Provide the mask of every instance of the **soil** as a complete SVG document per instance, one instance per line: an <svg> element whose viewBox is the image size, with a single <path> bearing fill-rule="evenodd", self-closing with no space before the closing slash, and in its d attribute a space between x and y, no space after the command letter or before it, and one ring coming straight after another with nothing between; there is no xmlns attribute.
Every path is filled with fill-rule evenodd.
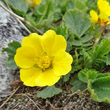
<svg viewBox="0 0 110 110"><path fill-rule="evenodd" d="M43 88L36 88L38 87L33 88L22 86L21 86L18 91L14 94L14 96L10 98L10 100L6 103L5 104L0 110L110 110L110 104L105 103L101 103L95 102L91 99L89 92L86 90L82 92L80 91L78 91L74 93L67 93L67 91L63 91L62 93L51 98L45 99L38 98L36 97L37 91L41 90ZM7 98L6 96L6 98L1 101L3 102L0 102L1 105ZM15 90L15 87L12 87L13 91Z"/></svg>

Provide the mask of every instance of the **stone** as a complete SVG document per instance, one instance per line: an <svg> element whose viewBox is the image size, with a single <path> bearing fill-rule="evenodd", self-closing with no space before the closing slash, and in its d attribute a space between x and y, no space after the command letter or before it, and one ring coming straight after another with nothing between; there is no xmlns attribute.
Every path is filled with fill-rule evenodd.
<svg viewBox="0 0 110 110"><path fill-rule="evenodd" d="M8 42L9 43L13 41L17 41L21 42L22 38L27 35L27 33L23 28L21 25L21 24L18 23L16 19L1 7L0 6L0 100L2 96L3 97L5 97L7 94L8 96L7 89L11 87L9 86L12 81L14 80L14 76L15 70L12 70L8 68L5 66L5 62L7 58L7 54L6 53L2 53L1 51L3 50L1 49L8 46ZM0 0L0 4L1 2L2 4L4 3ZM5 91L7 92L4 92Z"/></svg>

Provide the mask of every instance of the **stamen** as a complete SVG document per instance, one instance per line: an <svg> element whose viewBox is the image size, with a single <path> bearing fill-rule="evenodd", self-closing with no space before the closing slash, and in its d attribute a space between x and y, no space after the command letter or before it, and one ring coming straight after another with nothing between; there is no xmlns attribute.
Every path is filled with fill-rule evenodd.
<svg viewBox="0 0 110 110"><path fill-rule="evenodd" d="M46 56L39 57L39 59L37 61L37 65L42 69L46 69L50 67L51 65L51 58L50 57L46 55Z"/></svg>

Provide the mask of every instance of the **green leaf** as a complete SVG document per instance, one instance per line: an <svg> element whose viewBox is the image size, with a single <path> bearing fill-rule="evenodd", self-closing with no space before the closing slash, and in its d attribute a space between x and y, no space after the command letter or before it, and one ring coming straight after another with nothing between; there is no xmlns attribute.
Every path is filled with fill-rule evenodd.
<svg viewBox="0 0 110 110"><path fill-rule="evenodd" d="M107 56L106 65L110 65L110 52Z"/></svg>
<svg viewBox="0 0 110 110"><path fill-rule="evenodd" d="M56 32L56 34L61 35L63 35L67 41L68 37L68 31L66 26L62 25L58 26L60 27L55 27L55 29L54 29Z"/></svg>
<svg viewBox="0 0 110 110"><path fill-rule="evenodd" d="M71 79L70 83L73 87L71 89L72 92L77 92L75 91L81 90L81 91L87 88L87 84L84 83L78 79L77 75L75 76Z"/></svg>
<svg viewBox="0 0 110 110"><path fill-rule="evenodd" d="M45 9L45 4L43 5L39 5L35 7L35 12L39 15L43 15L43 13Z"/></svg>
<svg viewBox="0 0 110 110"><path fill-rule="evenodd" d="M31 13L26 14L26 16L25 16L28 21L34 26L36 26L37 23L36 22L34 17L32 17L32 13L33 15L32 11Z"/></svg>
<svg viewBox="0 0 110 110"><path fill-rule="evenodd" d="M76 8L80 10L81 11L87 10L87 6L85 0L81 1L82 0L75 0L75 4Z"/></svg>
<svg viewBox="0 0 110 110"><path fill-rule="evenodd" d="M84 68L88 68L89 69L90 68L91 70L92 66L92 59L89 55L87 51L86 53L84 50Z"/></svg>
<svg viewBox="0 0 110 110"><path fill-rule="evenodd" d="M68 53L71 49L72 51L73 40L74 42L74 35L73 37L72 33L68 33L67 44L67 51Z"/></svg>
<svg viewBox="0 0 110 110"><path fill-rule="evenodd" d="M67 4L67 10L72 9L76 8L75 7L75 5L74 1L69 0L69 2Z"/></svg>
<svg viewBox="0 0 110 110"><path fill-rule="evenodd" d="M8 48L4 48L3 47L2 52L7 52L9 54L7 55L12 55L16 53L16 49L19 47L21 47L21 44L19 42L15 41L12 42L8 44Z"/></svg>
<svg viewBox="0 0 110 110"><path fill-rule="evenodd" d="M7 61L5 63L6 66L13 69L17 68L17 66L14 60L14 57L13 56L9 56Z"/></svg>
<svg viewBox="0 0 110 110"><path fill-rule="evenodd" d="M109 73L100 73L102 74L98 74L96 78L96 79L98 78L107 77L105 76L110 76Z"/></svg>
<svg viewBox="0 0 110 110"><path fill-rule="evenodd" d="M3 48L2 51L3 52L7 52L8 56L8 60L6 62L6 66L10 68L14 68L12 69L17 68L17 66L14 60L14 57L16 53L16 49L22 46L21 45L19 42L15 41L14 41L10 43L9 43L7 48Z"/></svg>
<svg viewBox="0 0 110 110"><path fill-rule="evenodd" d="M86 4L86 0L80 1L82 0L68 0L67 6L67 10L72 9L76 9L82 11L83 12L88 10L86 9L88 9Z"/></svg>
<svg viewBox="0 0 110 110"><path fill-rule="evenodd" d="M78 76L79 80L85 83L87 83L87 79L86 75L87 75L89 70L86 68L82 70L78 73Z"/></svg>
<svg viewBox="0 0 110 110"><path fill-rule="evenodd" d="M38 91L37 93L37 97L40 98L47 99L45 98L50 98L57 94L61 93L63 91L59 88L54 87L56 86L49 86L51 87L47 87L41 91Z"/></svg>
<svg viewBox="0 0 110 110"><path fill-rule="evenodd" d="M91 80L88 81L88 89L91 94L91 96L93 99L94 100L99 102L103 102L110 103L110 76L103 76L105 77L101 77L94 80L93 81Z"/></svg>
<svg viewBox="0 0 110 110"><path fill-rule="evenodd" d="M15 10L19 13L22 14L22 13L26 13L28 9L28 6L25 2L25 0L7 0L8 4Z"/></svg>
<svg viewBox="0 0 110 110"><path fill-rule="evenodd" d="M87 81L91 79L92 79L92 80L96 78L96 77L99 73L98 72L94 70L90 70L86 68L82 70L78 73L78 76L79 80L80 80L85 83L89 82Z"/></svg>
<svg viewBox="0 0 110 110"><path fill-rule="evenodd" d="M70 77L70 73L68 74L63 77L63 81L66 82L68 81Z"/></svg>
<svg viewBox="0 0 110 110"><path fill-rule="evenodd" d="M60 18L61 20L62 15L61 10L62 3L60 7L59 8L60 3L59 0L45 0L45 3L43 8L42 9L42 16L41 14L39 15L38 16L38 11L37 14L35 12L37 19L38 17L39 16L39 17L38 21L39 21L37 25L37 28L44 26L50 27L50 26L53 22L53 25L55 21L56 23ZM43 4L40 4L40 8L41 6Z"/></svg>
<svg viewBox="0 0 110 110"><path fill-rule="evenodd" d="M91 35L87 33L86 35L81 38L83 39L81 39L83 43L85 43L89 41L93 38L93 35Z"/></svg>
<svg viewBox="0 0 110 110"><path fill-rule="evenodd" d="M64 16L63 20L65 24L71 31L73 33L79 37L80 38L83 34L84 36L84 34L88 29L91 25L90 24L89 19L85 17L82 13L75 10L71 10L67 12Z"/></svg>
<svg viewBox="0 0 110 110"><path fill-rule="evenodd" d="M95 46L95 48L89 52L90 57L92 58L92 68L96 69L97 70L101 70L104 66L107 60L107 56L106 56L110 51L110 39L103 39L99 45Z"/></svg>
<svg viewBox="0 0 110 110"><path fill-rule="evenodd" d="M72 45L78 46L82 46L83 44L81 40L76 40L74 39L72 43Z"/></svg>
<svg viewBox="0 0 110 110"><path fill-rule="evenodd" d="M98 72L99 71L93 70L89 70L86 76L87 80L94 80L99 74L103 74Z"/></svg>
<svg viewBox="0 0 110 110"><path fill-rule="evenodd" d="M89 18L84 17L84 15L78 11L74 10L71 10L69 11L64 15L63 20L63 24L65 24L65 27L66 25L69 31L67 42L68 42L67 51L69 50L69 51L73 49L83 50L81 49L84 48L86 50L90 50L90 47L91 49L93 45L92 41L93 43L93 34L91 34L91 30L93 29L89 28L91 26L89 22L90 21L86 20ZM76 19L78 20L78 17L75 15L73 14L77 14L78 16L82 16L82 18L77 21L73 21L74 19L77 20ZM88 21L88 29L86 25L85 29L84 30L84 26L85 26L87 22ZM83 24L83 21L86 22L84 25L81 25L81 21ZM77 34L77 35L75 34L76 32ZM72 13L73 15L70 14ZM68 17L71 16L70 18ZM80 32L80 36L79 34Z"/></svg>
<svg viewBox="0 0 110 110"><path fill-rule="evenodd" d="M82 49L86 50L90 50L90 48L92 48L93 43L92 42L93 36L92 36L87 33L79 39L75 38L77 37L75 36L70 32L68 34L67 45L68 43L67 50L70 50L74 48L75 49L76 49L80 50L78 49L82 50ZM90 32L89 31L89 33L90 33Z"/></svg>

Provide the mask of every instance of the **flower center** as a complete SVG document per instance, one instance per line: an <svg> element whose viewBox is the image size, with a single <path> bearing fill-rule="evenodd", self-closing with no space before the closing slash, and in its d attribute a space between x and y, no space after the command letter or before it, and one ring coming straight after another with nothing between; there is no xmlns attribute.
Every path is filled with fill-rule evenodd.
<svg viewBox="0 0 110 110"><path fill-rule="evenodd" d="M37 64L40 68L45 69L49 68L51 65L51 58L50 57L46 55L47 56L43 56L38 59Z"/></svg>

